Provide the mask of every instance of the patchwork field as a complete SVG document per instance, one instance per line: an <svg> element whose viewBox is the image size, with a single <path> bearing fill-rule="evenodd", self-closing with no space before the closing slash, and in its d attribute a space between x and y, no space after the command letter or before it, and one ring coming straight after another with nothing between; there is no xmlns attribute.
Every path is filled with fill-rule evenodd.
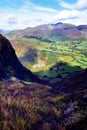
<svg viewBox="0 0 87 130"><path fill-rule="evenodd" d="M84 40L65 40L67 41L61 40L55 40L50 42L44 41L43 41L40 39L32 38L28 38L20 37L12 38L10 37L9 39L11 42L16 51L16 53L19 58L19 59L23 65L40 76L41 77L52 82L60 81L65 77L76 71L78 71L87 68L87 43L86 39Z"/></svg>

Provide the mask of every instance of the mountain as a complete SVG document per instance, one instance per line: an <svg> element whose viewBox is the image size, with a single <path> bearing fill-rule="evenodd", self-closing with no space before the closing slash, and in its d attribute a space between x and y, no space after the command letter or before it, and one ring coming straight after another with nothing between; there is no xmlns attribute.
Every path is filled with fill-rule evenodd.
<svg viewBox="0 0 87 130"><path fill-rule="evenodd" d="M86 35L87 37L87 25L83 25L77 26L70 24L64 23L58 22L60 23L52 24L47 24L41 25L34 27L30 28L30 27L23 30L13 31L10 33L9 34L10 36L19 37L33 38L43 40L49 40L50 42L55 39L59 39L57 38L62 39L62 38L65 39L80 39L85 38Z"/></svg>
<svg viewBox="0 0 87 130"><path fill-rule="evenodd" d="M6 34L5 35L11 32L12 31L8 30L0 29L0 34L4 34L2 35Z"/></svg>
<svg viewBox="0 0 87 130"><path fill-rule="evenodd" d="M38 82L42 81L37 77L39 76L37 76L30 71L24 67L23 66L19 61L15 53L15 51L12 46L11 44L4 36L0 35L0 79L5 78L10 78L8 77L14 76L18 78L23 80L34 81Z"/></svg>

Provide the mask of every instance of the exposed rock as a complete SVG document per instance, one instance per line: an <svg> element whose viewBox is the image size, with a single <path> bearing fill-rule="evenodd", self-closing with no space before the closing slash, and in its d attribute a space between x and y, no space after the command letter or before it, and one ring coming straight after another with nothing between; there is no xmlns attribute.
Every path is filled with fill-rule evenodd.
<svg viewBox="0 0 87 130"><path fill-rule="evenodd" d="M45 62L43 60L39 59L37 62L37 64L33 65L33 68L37 68L44 67L46 66Z"/></svg>

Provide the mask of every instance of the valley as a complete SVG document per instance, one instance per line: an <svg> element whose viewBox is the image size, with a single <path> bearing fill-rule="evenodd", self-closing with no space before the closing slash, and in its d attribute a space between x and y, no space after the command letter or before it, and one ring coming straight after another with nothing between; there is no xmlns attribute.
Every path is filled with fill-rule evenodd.
<svg viewBox="0 0 87 130"><path fill-rule="evenodd" d="M87 44L86 39L84 40L73 40L67 39L69 40L63 40L59 39L49 42L42 41L35 38L15 37L17 38L9 38L9 39L11 42L16 51L16 53L19 58L19 59L23 65L29 69L33 72L34 72L41 77L46 79L50 81L54 81L56 77L60 77L56 79L58 80L62 80L65 77L76 71L82 70L87 68ZM39 65L38 61L40 61L42 64Z"/></svg>

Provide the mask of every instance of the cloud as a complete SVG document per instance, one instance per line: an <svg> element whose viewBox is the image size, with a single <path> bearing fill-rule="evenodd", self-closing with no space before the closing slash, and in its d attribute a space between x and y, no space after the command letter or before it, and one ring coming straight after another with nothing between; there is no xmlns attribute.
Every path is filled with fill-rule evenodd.
<svg viewBox="0 0 87 130"><path fill-rule="evenodd" d="M61 0L60 3L61 6L65 8L66 7L68 8L60 10L47 7L37 5L33 3L28 0L24 0L25 4L24 4L20 7L19 8L15 8L15 11L14 8L5 8L0 9L0 28L11 30L16 29L22 29L27 27L31 27L43 24L54 23L59 22L70 23L79 25L80 24L87 24L87 11L86 9L84 10L77 9L76 5L78 4L80 8L82 7L82 3L79 3L82 1L78 0L74 5L73 3L70 7L70 4L65 2L66 1Z"/></svg>
<svg viewBox="0 0 87 130"><path fill-rule="evenodd" d="M87 9L87 0L78 0L75 6L77 9Z"/></svg>
<svg viewBox="0 0 87 130"><path fill-rule="evenodd" d="M62 0L60 0L59 3L59 5L63 7L63 8L72 9L73 7L73 5L66 2Z"/></svg>
<svg viewBox="0 0 87 130"><path fill-rule="evenodd" d="M61 12L57 14L54 18L55 19L61 20L72 19L78 18L80 14L80 12L76 10L70 10L72 11L66 10L62 10L64 11L59 11Z"/></svg>
<svg viewBox="0 0 87 130"><path fill-rule="evenodd" d="M60 22L61 20L61 22L75 24L76 25L87 24L87 10L82 11L84 10L63 10L61 11L56 15L53 17L52 22L57 23L55 22Z"/></svg>
<svg viewBox="0 0 87 130"><path fill-rule="evenodd" d="M61 7L65 8L63 9L56 15L55 16L53 19L54 22L56 22L60 21L65 23L69 23L77 25L83 24L87 24L87 0L77 0L76 3L70 4L69 2L65 2L65 0L58 0L59 3L58 3Z"/></svg>
<svg viewBox="0 0 87 130"><path fill-rule="evenodd" d="M6 10L5 8L4 11L1 15L0 13L0 19L1 17L0 22L0 28L7 29L7 30L11 29L9 30L19 29L23 29L23 28L36 26L42 24L48 24L50 22L54 15L54 12L51 12L48 10L43 11L44 8L39 10L43 10L41 11L38 10L40 9L32 9L32 6L31 9L29 5L29 7L25 6L27 7L23 7L18 10L18 9L14 11L15 10L10 9Z"/></svg>
<svg viewBox="0 0 87 130"><path fill-rule="evenodd" d="M28 12L30 10L36 11L49 12L54 12L52 13L56 12L56 10L48 7L40 6L30 2L27 2L24 7L21 8L21 11L24 12Z"/></svg>
<svg viewBox="0 0 87 130"><path fill-rule="evenodd" d="M35 6L34 9L38 11L42 11L49 12L57 12L57 11L51 8L48 8L40 6Z"/></svg>
<svg viewBox="0 0 87 130"><path fill-rule="evenodd" d="M17 21L17 17L13 15L8 15L7 18L7 22L11 22L9 21L13 22L16 22Z"/></svg>
<svg viewBox="0 0 87 130"><path fill-rule="evenodd" d="M46 7L42 6L35 5L35 4L28 1L29 2L25 2L25 5L21 6L19 9L15 9L15 10L11 8L5 9L4 10L2 14L2 16L0 16L0 18L3 20L0 20L0 28L3 28L1 27L12 30L13 29L23 29L23 28L36 26L42 24L48 24L50 22L54 15L55 13L56 15L57 11L51 8ZM3 10L2 8L1 12Z"/></svg>
<svg viewBox="0 0 87 130"><path fill-rule="evenodd" d="M76 3L72 4L69 3L64 1L65 0L60 0L59 2L59 6L60 4L63 8L72 9L76 9L80 10L85 9L87 8L87 0L78 0Z"/></svg>

